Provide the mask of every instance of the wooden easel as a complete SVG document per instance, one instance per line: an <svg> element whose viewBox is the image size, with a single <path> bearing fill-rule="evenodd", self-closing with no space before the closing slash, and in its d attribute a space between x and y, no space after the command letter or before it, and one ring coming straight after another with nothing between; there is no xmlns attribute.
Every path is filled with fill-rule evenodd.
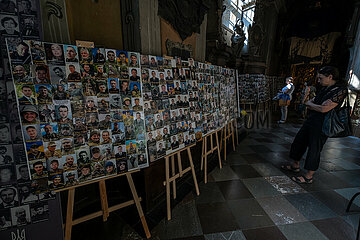
<svg viewBox="0 0 360 240"><path fill-rule="evenodd" d="M221 136L220 151L222 148L222 143L224 143L224 161L226 161L227 154L226 156L227 141L231 138L232 138L233 147L233 151L235 151L235 141L234 132L233 121L235 120L231 120L226 123L224 128L222 129Z"/></svg>
<svg viewBox="0 0 360 240"><path fill-rule="evenodd" d="M204 167L204 182L207 183L207 163L208 155L212 154L213 152L217 150L218 156L219 166L220 170L222 167L220 149L218 137L218 132L221 130L219 129L203 137L202 148L201 166L201 170L203 170ZM207 150L208 140L206 139L210 138L210 149L209 151ZM215 135L216 142L216 146L214 146L213 141L213 135Z"/></svg>
<svg viewBox="0 0 360 240"><path fill-rule="evenodd" d="M190 148L196 145L192 145L165 156L165 180L163 183L166 188L167 215L167 219L171 221L171 216L170 193L170 185L172 182L173 192L173 198L176 199L176 180L177 178L181 178L184 174L191 170L192 172L195 187L197 195L200 195L197 181L193 162ZM181 153L183 151L187 151L190 165L188 168L182 170ZM175 173L175 155L177 155L177 157L178 173ZM169 161L171 157L171 167L172 173L170 178L170 166Z"/></svg>
<svg viewBox="0 0 360 240"><path fill-rule="evenodd" d="M70 240L73 226L92 219L103 215L103 221L105 222L109 216L109 213L126 207L135 204L138 212L147 238L151 237L145 217L140 203L141 199L138 197L134 183L131 174L135 172L139 172L141 170L134 170L136 171L129 172L122 174L116 175L109 177L100 179L96 179L82 184L63 189L60 189L55 192L58 192L68 190L68 198L66 215L65 230L65 240ZM75 192L76 188L87 185L93 183L98 183L99 185L101 205L101 210L79 218L73 219ZM105 180L126 175L133 197L133 199L126 202L109 207L108 203Z"/></svg>

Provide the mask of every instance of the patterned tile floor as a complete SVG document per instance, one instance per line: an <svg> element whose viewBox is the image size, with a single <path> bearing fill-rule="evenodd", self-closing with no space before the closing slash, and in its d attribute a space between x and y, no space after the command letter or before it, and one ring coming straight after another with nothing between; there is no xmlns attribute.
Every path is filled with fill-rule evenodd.
<svg viewBox="0 0 360 240"><path fill-rule="evenodd" d="M310 185L299 185L291 181L290 177L296 175L282 171L278 168L288 160L288 153L290 145L300 126L295 124L285 124L274 128L253 131L240 143L235 152L229 153L227 162L222 169L215 168L209 175L209 184L200 183L200 196L191 193L179 204L172 210L172 221L162 220L152 231L153 239L205 239L209 240L262 239L300 239L355 239L358 221L360 216L360 196L354 203L350 213L344 212L351 196L360 190L360 140L356 138L329 139L323 151L320 168L314 177L314 183Z"/></svg>

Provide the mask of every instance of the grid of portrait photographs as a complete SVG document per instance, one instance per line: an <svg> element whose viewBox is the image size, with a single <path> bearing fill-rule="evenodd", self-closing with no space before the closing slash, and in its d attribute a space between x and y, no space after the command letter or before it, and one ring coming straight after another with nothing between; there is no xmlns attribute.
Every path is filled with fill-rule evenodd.
<svg viewBox="0 0 360 240"><path fill-rule="evenodd" d="M141 55L141 71L143 86L143 91L144 109L146 125L146 137L149 156L151 162L163 157L171 153L196 143L195 138L195 122L191 121L189 92L191 91L189 84L191 77L190 66L184 65L180 58L174 59L153 56Z"/></svg>
<svg viewBox="0 0 360 240"><path fill-rule="evenodd" d="M242 74L238 76L238 89L239 99L240 103L255 103L264 102L270 100L271 92L270 86L274 86L273 81L275 78L263 75L264 74Z"/></svg>
<svg viewBox="0 0 360 240"><path fill-rule="evenodd" d="M226 124L235 119L238 117L237 99L236 90L236 84L235 71L236 70L223 68L221 71L222 73L220 76L221 80L220 81L220 93L219 91L220 101L221 117L220 126L222 127Z"/></svg>
<svg viewBox="0 0 360 240"><path fill-rule="evenodd" d="M8 43L9 58L13 72L13 80L20 112L21 128L26 149L26 156L30 170L31 179L44 183L41 192L72 186L82 182L97 178L121 173L148 166L148 161L145 140L145 122L143 109L142 88L140 74L140 53L119 51L111 49L90 48L36 41L19 40L16 44ZM25 62L12 56L18 45L28 46L31 54ZM22 77L17 77L15 71L18 66L28 70L28 74Z"/></svg>
<svg viewBox="0 0 360 240"><path fill-rule="evenodd" d="M18 78L27 78L30 69L18 66L14 69L10 68L7 49L6 42L18 43L20 38L28 40L31 39L36 40L40 39L40 26L39 1L35 0L7 0L0 3L0 39L1 51L0 56L1 60L0 67L0 142L0 231L10 228L48 220L48 200L55 198L55 194L51 192L45 192L41 189L47 189L47 181L31 180L30 178L19 115L14 86L12 78L12 70ZM21 44L14 49L12 55L16 63L25 62L29 59L30 53L30 48ZM44 206L42 215L39 208L34 207L38 205Z"/></svg>

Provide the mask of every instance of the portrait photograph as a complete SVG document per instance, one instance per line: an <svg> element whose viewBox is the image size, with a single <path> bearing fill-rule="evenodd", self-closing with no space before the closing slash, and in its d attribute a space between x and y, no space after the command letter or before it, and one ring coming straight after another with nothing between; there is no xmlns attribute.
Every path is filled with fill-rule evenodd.
<svg viewBox="0 0 360 240"><path fill-rule="evenodd" d="M149 55L142 55L141 53L140 57L140 61L141 67L149 67Z"/></svg>
<svg viewBox="0 0 360 240"><path fill-rule="evenodd" d="M106 59L105 58L105 49L103 48L92 48L92 50L93 60L94 64L101 64L105 63Z"/></svg>
<svg viewBox="0 0 360 240"><path fill-rule="evenodd" d="M65 62L68 63L75 63L79 62L78 51L77 46L73 45L64 45L64 51L66 55L65 58Z"/></svg>
<svg viewBox="0 0 360 240"><path fill-rule="evenodd" d="M109 100L110 108L111 109L121 109L124 102L125 103L126 101L126 106L128 107L132 107L131 106L130 102L131 103L129 98L124 98L122 102L122 100L121 96L118 94L110 94Z"/></svg>
<svg viewBox="0 0 360 240"><path fill-rule="evenodd" d="M11 227L12 225L10 209L0 209L0 231L3 230L4 230Z"/></svg>
<svg viewBox="0 0 360 240"><path fill-rule="evenodd" d="M19 36L19 21L17 16L13 15L0 14L0 24L1 22L0 28L0 32L2 36Z"/></svg>
<svg viewBox="0 0 360 240"><path fill-rule="evenodd" d="M14 162L14 158L12 145L0 145L0 166L10 164Z"/></svg>
<svg viewBox="0 0 360 240"><path fill-rule="evenodd" d="M115 65L117 64L116 51L117 50L111 49L105 49L106 57L106 63L114 64Z"/></svg>
<svg viewBox="0 0 360 240"><path fill-rule="evenodd" d="M23 135L25 139L25 141L38 141L42 140L42 136L39 124L30 124L32 125L27 125L23 127Z"/></svg>
<svg viewBox="0 0 360 240"><path fill-rule="evenodd" d="M143 83L147 83L149 82L150 70L150 69L145 68L141 68L141 78Z"/></svg>
<svg viewBox="0 0 360 240"><path fill-rule="evenodd" d="M32 84L33 82L32 73L30 69L30 64L12 64L12 74L15 84Z"/></svg>
<svg viewBox="0 0 360 240"><path fill-rule="evenodd" d="M67 84L67 79L66 68L65 66L61 66L51 65L49 66L50 78L51 84Z"/></svg>
<svg viewBox="0 0 360 240"><path fill-rule="evenodd" d="M14 165L0 165L0 185L5 185L13 183L16 181L16 173Z"/></svg>
<svg viewBox="0 0 360 240"><path fill-rule="evenodd" d="M39 203L34 203L30 204L31 219L32 223L36 223L44 221L47 221L49 218L49 210L48 203L46 202L37 202Z"/></svg>
<svg viewBox="0 0 360 240"><path fill-rule="evenodd" d="M78 172L75 170L71 171L68 171L63 173L64 183L65 183L65 187L70 187L78 184Z"/></svg>
<svg viewBox="0 0 360 240"><path fill-rule="evenodd" d="M157 69L158 66L157 61L157 57L155 56L149 55L149 67L152 69Z"/></svg>
<svg viewBox="0 0 360 240"><path fill-rule="evenodd" d="M108 78L107 83L108 81L108 92L111 94L118 94L119 92L119 82L118 78Z"/></svg>
<svg viewBox="0 0 360 240"><path fill-rule="evenodd" d="M72 137L73 136L73 132L74 132L72 123L60 123L58 124L59 128L59 136L62 138Z"/></svg>
<svg viewBox="0 0 360 240"><path fill-rule="evenodd" d="M126 149L127 155L136 154L137 151L136 146L137 146L136 144L136 140L127 140L126 143Z"/></svg>
<svg viewBox="0 0 360 240"><path fill-rule="evenodd" d="M76 150L75 151L76 158L77 162L76 163L81 165L90 163L90 148L86 146L87 147L82 147Z"/></svg>
<svg viewBox="0 0 360 240"><path fill-rule="evenodd" d="M104 164L105 163L104 160L100 160L102 161L96 161L91 163L91 166L92 178L96 178L101 177L105 175Z"/></svg>
<svg viewBox="0 0 360 240"><path fill-rule="evenodd" d="M45 50L47 63L49 64L56 65L65 65L65 59L64 55L63 46L62 44L50 43L44 43Z"/></svg>
<svg viewBox="0 0 360 240"><path fill-rule="evenodd" d="M122 110L120 109L112 109L110 112L110 116L112 117L110 117L112 122L119 122L123 121L123 119ZM104 118L106 118L104 117L108 114L103 114Z"/></svg>
<svg viewBox="0 0 360 240"><path fill-rule="evenodd" d="M133 169L138 168L138 155L136 154L130 154L132 155L128 156L127 164L128 166L128 170L131 171Z"/></svg>
<svg viewBox="0 0 360 240"><path fill-rule="evenodd" d="M47 177L48 176L46 160L44 159L36 159L38 160L33 160L29 162L31 177L31 179L35 179Z"/></svg>
<svg viewBox="0 0 360 240"><path fill-rule="evenodd" d="M128 66L128 52L126 51L121 51L117 50L116 52L117 60L118 65L123 66Z"/></svg>
<svg viewBox="0 0 360 240"><path fill-rule="evenodd" d="M29 205L23 205L23 206L11 208L12 225L18 227L26 225L31 223L31 218Z"/></svg>
<svg viewBox="0 0 360 240"><path fill-rule="evenodd" d="M95 72L95 78L98 79L106 79L108 76L107 72L106 74L106 69L105 65L101 64L96 64L94 68Z"/></svg>
<svg viewBox="0 0 360 240"><path fill-rule="evenodd" d="M58 101L55 105L55 110L56 118L58 123L71 123L72 121L72 115L70 101L66 100L61 100L63 101Z"/></svg>
<svg viewBox="0 0 360 240"><path fill-rule="evenodd" d="M76 62L72 62L70 63L66 63L65 69L65 73L67 77L67 81L70 82L80 82L81 80L80 65Z"/></svg>
<svg viewBox="0 0 360 240"><path fill-rule="evenodd" d="M130 81L134 82L138 82L140 81L140 77L141 73L140 68L137 68L129 67L129 71Z"/></svg>
<svg viewBox="0 0 360 240"><path fill-rule="evenodd" d="M53 101L53 97L51 92L52 88L52 86L50 85L35 85L36 96L38 104L51 104Z"/></svg>
<svg viewBox="0 0 360 240"><path fill-rule="evenodd" d="M31 15L33 16L27 15L29 16L21 15L20 18L20 24L22 27L21 33L22 33L23 38L28 39L34 38L38 38L39 36L39 22L37 16Z"/></svg>
<svg viewBox="0 0 360 240"><path fill-rule="evenodd" d="M90 48L83 47L79 47L78 50L79 56L79 60L80 64L91 64L93 63L92 54L92 49Z"/></svg>
<svg viewBox="0 0 360 240"><path fill-rule="evenodd" d="M105 163L105 175L113 175L117 173L116 164L116 160L114 159L110 159L112 160L106 160Z"/></svg>
<svg viewBox="0 0 360 240"><path fill-rule="evenodd" d="M128 59L129 67L140 67L140 53L134 52L128 52Z"/></svg>
<svg viewBox="0 0 360 240"><path fill-rule="evenodd" d="M30 49L32 57L33 63L36 64L45 64L46 59L46 55L45 50L44 43L39 41L31 40L30 43Z"/></svg>

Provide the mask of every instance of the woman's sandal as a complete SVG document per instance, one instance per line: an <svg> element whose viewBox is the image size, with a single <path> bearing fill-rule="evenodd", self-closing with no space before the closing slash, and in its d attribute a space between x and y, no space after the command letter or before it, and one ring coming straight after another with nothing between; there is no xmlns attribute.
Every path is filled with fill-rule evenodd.
<svg viewBox="0 0 360 240"><path fill-rule="evenodd" d="M300 168L296 168L291 165L283 165L282 164L281 169L288 171L290 171L295 173L299 173L300 172Z"/></svg>
<svg viewBox="0 0 360 240"><path fill-rule="evenodd" d="M309 184L313 183L313 178L306 178L306 177L302 175L302 176L292 177L291 179L295 182L299 184ZM303 181L301 181L300 177L301 179L301 177L305 180Z"/></svg>

